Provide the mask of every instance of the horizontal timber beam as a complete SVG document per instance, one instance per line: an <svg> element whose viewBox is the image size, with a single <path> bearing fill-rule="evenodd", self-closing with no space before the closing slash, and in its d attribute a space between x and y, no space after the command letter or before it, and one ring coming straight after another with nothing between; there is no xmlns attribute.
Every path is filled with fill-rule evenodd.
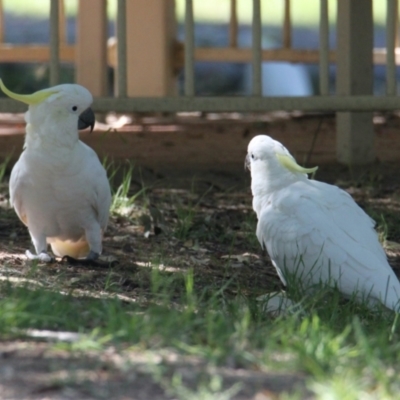
<svg viewBox="0 0 400 400"><path fill-rule="evenodd" d="M216 112L264 112L281 110L288 111L321 111L325 112L344 111L391 111L400 109L400 97L394 96L379 96L360 95L356 96L322 96L300 97L218 97L196 97L192 98L182 97L176 97L154 98L150 97L130 98L95 98L93 108L97 112L107 112L112 111L124 113L129 112L189 112L193 111ZM11 99L0 98L0 112L13 112L18 113L26 111L27 106Z"/></svg>

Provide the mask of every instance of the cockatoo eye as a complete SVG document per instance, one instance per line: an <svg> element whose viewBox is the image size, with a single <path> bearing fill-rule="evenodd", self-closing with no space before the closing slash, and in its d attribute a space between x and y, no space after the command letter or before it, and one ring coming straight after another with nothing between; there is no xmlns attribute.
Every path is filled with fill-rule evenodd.
<svg viewBox="0 0 400 400"><path fill-rule="evenodd" d="M73 112L77 111L78 107L77 106L73 106L72 109L72 111L75 111Z"/></svg>
<svg viewBox="0 0 400 400"><path fill-rule="evenodd" d="M255 157L253 153L250 154L252 155L250 155L253 161L255 158Z"/></svg>

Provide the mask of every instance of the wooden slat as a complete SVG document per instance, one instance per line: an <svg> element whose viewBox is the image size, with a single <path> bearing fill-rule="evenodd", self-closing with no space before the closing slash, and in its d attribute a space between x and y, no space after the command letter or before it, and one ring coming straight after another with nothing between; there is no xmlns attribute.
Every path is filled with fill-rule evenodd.
<svg viewBox="0 0 400 400"><path fill-rule="evenodd" d="M319 51L320 55L319 62L319 91L321 95L327 95L329 92L329 31L328 0L320 0L320 15L319 38Z"/></svg>
<svg viewBox="0 0 400 400"><path fill-rule="evenodd" d="M194 71L194 51L195 47L194 36L194 25L193 4L193 0L186 0L185 5L185 43L184 66L185 77L184 80L184 91L186 96L194 96L195 92Z"/></svg>
<svg viewBox="0 0 400 400"><path fill-rule="evenodd" d="M248 96L218 97L191 97L183 96L149 97L119 98L103 97L95 98L92 109L96 112L172 112L181 111L228 112L247 112L264 112L280 110L285 111L301 110L305 112L312 111L321 111L325 112L342 111L348 112L355 111L391 111L400 109L400 98L395 96L351 95L344 96L314 96L270 97ZM27 105L8 98L0 98L0 112L6 112L21 113L26 111Z"/></svg>
<svg viewBox="0 0 400 400"><path fill-rule="evenodd" d="M171 96L159 98L141 97L123 99L113 98L95 98L93 109L99 112L107 112L111 110L118 112L172 112L181 111L230 112L246 111L263 112L281 110L291 111L295 110L310 111L380 111L400 109L400 98L394 96L351 95L347 96L318 96L266 97L255 96L211 97L203 97ZM22 104L11 100L17 106ZM2 109L2 103L0 98L0 109Z"/></svg>
<svg viewBox="0 0 400 400"><path fill-rule="evenodd" d="M76 82L86 87L95 96L102 96L108 93L107 70L107 39L108 35L107 14L107 0L79 0L78 7L77 32L76 59Z"/></svg>
<svg viewBox="0 0 400 400"><path fill-rule="evenodd" d="M195 61L232 62L247 63L252 61L252 50L249 48L205 48L197 47L195 50ZM265 49L261 51L262 61L285 61L293 63L311 63L318 64L319 60L319 50L275 49ZM386 49L382 48L376 48L373 53L374 63L377 65L386 65ZM329 62L333 64L336 60L335 51L329 51ZM396 64L400 66L400 48L395 51Z"/></svg>
<svg viewBox="0 0 400 400"><path fill-rule="evenodd" d="M232 47L236 48L238 44L238 27L237 6L237 0L231 0L230 5L230 11L229 32L229 46Z"/></svg>
<svg viewBox="0 0 400 400"><path fill-rule="evenodd" d="M247 63L252 61L252 49L248 48L201 48L199 47L195 49L195 60L200 61L229 62L238 62ZM262 61L285 61L297 63L318 63L319 59L319 51L315 50L304 50L282 49L265 49L261 51L261 57ZM335 58L333 51L329 52L330 61L334 62Z"/></svg>
<svg viewBox="0 0 400 400"><path fill-rule="evenodd" d="M261 7L260 0L253 0L253 10L252 33L252 94L255 96L262 96L262 36L261 11Z"/></svg>
<svg viewBox="0 0 400 400"><path fill-rule="evenodd" d="M398 7L397 0L387 0L386 32L386 95L396 95L397 91L395 48L396 34L398 14Z"/></svg>
<svg viewBox="0 0 400 400"><path fill-rule="evenodd" d="M60 45L68 43L67 42L67 38L66 21L65 8L65 4L64 0L59 0L59 39Z"/></svg>
<svg viewBox="0 0 400 400"><path fill-rule="evenodd" d="M285 0L284 13L283 34L283 47L286 48L291 48L292 46L292 33L291 12L291 4L290 0Z"/></svg>
<svg viewBox="0 0 400 400"><path fill-rule="evenodd" d="M176 21L174 0L126 0L127 34L127 61L128 65L127 78L127 96L165 96L176 92L176 80L173 74L173 65L172 61L174 44L176 39Z"/></svg>
<svg viewBox="0 0 400 400"><path fill-rule="evenodd" d="M59 39L59 0L50 0L50 43L49 47L50 53L50 58L49 62L50 66L50 86L54 86L59 84L60 74L60 70L59 47L60 44Z"/></svg>
<svg viewBox="0 0 400 400"><path fill-rule="evenodd" d="M400 42L399 21L398 8L399 10L398 4L398 0L396 0L396 10L395 33L395 46L396 48L400 46Z"/></svg>
<svg viewBox="0 0 400 400"><path fill-rule="evenodd" d="M336 95L348 97L373 94L373 62L371 49L373 48L373 9L372 0L355 1L351 0L339 0L338 5L337 32L337 52ZM339 112L336 117L337 149L338 162L348 165L359 165L373 162L375 158L373 123L373 114L369 112L352 113L350 109Z"/></svg>
<svg viewBox="0 0 400 400"><path fill-rule="evenodd" d="M3 62L19 62L23 63L30 62L48 62L50 59L50 51L48 46L41 45L21 46L15 46L7 44L0 44L0 60ZM70 45L68 46L61 46L59 55L62 62L74 62L75 58L75 46Z"/></svg>
<svg viewBox="0 0 400 400"><path fill-rule="evenodd" d="M118 97L127 97L127 35L126 28L127 30L126 5L126 0L118 0L117 5L117 66L116 64L117 72L117 86L116 84L117 92Z"/></svg>
<svg viewBox="0 0 400 400"><path fill-rule="evenodd" d="M0 44L0 59L4 62L19 62L23 63L30 62L49 62L49 47L39 45L23 46L15 46L7 44ZM195 48L195 60L200 61L229 62L249 63L252 59L252 52L250 48ZM295 63L318 63L319 59L319 52L316 50L303 50L271 49L262 51L262 61L285 61ZM73 63L75 60L75 46L72 45L60 46L60 62ZM378 48L374 50L374 63L378 65L386 65L386 49L382 48ZM108 65L116 68L116 48L113 46L108 49ZM400 48L395 51L396 64L400 66ZM329 62L335 63L335 51L329 51Z"/></svg>
<svg viewBox="0 0 400 400"><path fill-rule="evenodd" d="M3 43L4 41L4 13L3 2L4 1L0 0L0 43Z"/></svg>

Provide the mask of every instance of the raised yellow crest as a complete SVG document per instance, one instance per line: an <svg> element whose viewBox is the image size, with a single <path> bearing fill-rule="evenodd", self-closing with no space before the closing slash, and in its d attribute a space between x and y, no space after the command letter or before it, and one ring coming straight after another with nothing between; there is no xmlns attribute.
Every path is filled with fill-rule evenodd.
<svg viewBox="0 0 400 400"><path fill-rule="evenodd" d="M280 154L276 153L276 155L280 164L292 172L297 172L304 173L308 174L313 173L318 169L318 167L308 168L300 167L292 157L288 155Z"/></svg>
<svg viewBox="0 0 400 400"><path fill-rule="evenodd" d="M40 103L49 97L53 94L57 92L52 88L41 90L29 95L24 95L15 93L11 91L6 87L1 79L0 80L0 87L3 92L9 97L22 102L29 105L36 105Z"/></svg>

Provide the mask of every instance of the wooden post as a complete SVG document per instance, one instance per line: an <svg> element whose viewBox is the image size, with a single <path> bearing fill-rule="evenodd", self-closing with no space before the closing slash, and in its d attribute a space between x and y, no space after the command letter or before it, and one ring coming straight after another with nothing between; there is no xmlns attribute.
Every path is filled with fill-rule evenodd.
<svg viewBox="0 0 400 400"><path fill-rule="evenodd" d="M290 0L285 0L284 13L283 34L283 47L286 48L291 48L292 46L292 32L291 11L291 4Z"/></svg>
<svg viewBox="0 0 400 400"><path fill-rule="evenodd" d="M115 88L114 89L115 94L119 97L127 97L127 29L126 6L126 0L118 0L117 5L117 20L116 24L117 44L117 66L114 65Z"/></svg>
<svg viewBox="0 0 400 400"><path fill-rule="evenodd" d="M59 0L59 39L60 47L67 44L67 40L66 21L65 8L65 4L64 0Z"/></svg>
<svg viewBox="0 0 400 400"><path fill-rule="evenodd" d="M338 5L337 46L337 95L369 95L373 93L373 33L372 0L339 0ZM375 157L372 112L338 112L337 117L337 157L339 162L350 165L358 165L372 162Z"/></svg>
<svg viewBox="0 0 400 400"><path fill-rule="evenodd" d="M194 96L195 92L195 69L194 56L195 44L194 19L193 0L185 0L185 31L184 54L184 92L185 96Z"/></svg>
<svg viewBox="0 0 400 400"><path fill-rule="evenodd" d="M0 43L3 43L4 41L4 15L3 2L4 1L0 0Z"/></svg>
<svg viewBox="0 0 400 400"><path fill-rule="evenodd" d="M260 0L253 0L253 8L252 31L252 96L262 96L262 33L261 10L261 4Z"/></svg>
<svg viewBox="0 0 400 400"><path fill-rule="evenodd" d="M60 59L59 54L60 50L59 35L59 0L52 0L50 4L50 41L49 45L50 55L49 65L50 73L50 86L54 86L60 83Z"/></svg>
<svg viewBox="0 0 400 400"><path fill-rule="evenodd" d="M78 10L77 33L76 56L76 82L84 86L95 96L103 96L108 94L107 75L107 0L79 0Z"/></svg>
<svg viewBox="0 0 400 400"><path fill-rule="evenodd" d="M237 48L238 44L238 30L239 26L237 12L237 0L231 0L230 5L230 11L229 32L229 46L235 48Z"/></svg>
<svg viewBox="0 0 400 400"><path fill-rule="evenodd" d="M175 0L127 0L127 41L128 81L128 96L164 96L176 93L176 82L173 73L173 46L176 35Z"/></svg>

